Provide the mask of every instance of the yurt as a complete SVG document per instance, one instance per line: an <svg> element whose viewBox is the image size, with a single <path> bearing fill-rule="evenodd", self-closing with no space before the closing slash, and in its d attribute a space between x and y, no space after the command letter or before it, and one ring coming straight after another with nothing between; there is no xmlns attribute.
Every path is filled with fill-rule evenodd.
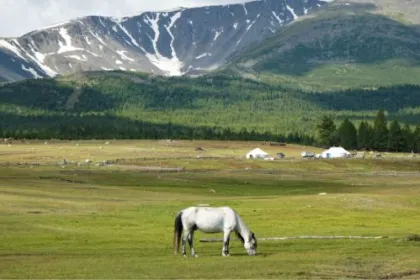
<svg viewBox="0 0 420 280"><path fill-rule="evenodd" d="M263 159L268 157L269 155L265 152L259 148L257 148L247 153L246 158L249 159Z"/></svg>
<svg viewBox="0 0 420 280"><path fill-rule="evenodd" d="M330 149L326 150L321 154L322 158L346 158L350 157L350 153L348 151L341 147L331 147Z"/></svg>

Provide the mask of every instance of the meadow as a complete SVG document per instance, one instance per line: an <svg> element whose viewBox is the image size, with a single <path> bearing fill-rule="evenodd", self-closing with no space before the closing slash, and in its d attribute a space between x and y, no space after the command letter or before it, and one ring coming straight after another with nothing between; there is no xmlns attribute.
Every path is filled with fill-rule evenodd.
<svg viewBox="0 0 420 280"><path fill-rule="evenodd" d="M321 152L317 148L292 145L281 147L263 145L259 142L209 141L176 141L98 140L94 141L14 141L11 145L0 143L0 279L145 279L240 279L259 278L294 279L420 279L420 243L416 237L420 232L420 158L410 157L406 154L383 154L382 158L376 158L369 154L364 159L306 160L299 157L301 151ZM172 245L174 217L180 209L196 204L227 205L235 208L258 238L305 236L349 236L382 237L377 239L294 239L258 242L257 256L248 256L238 240L231 241L231 257L221 257L222 243L201 243L199 239L222 237L196 232L195 247L199 258L174 256ZM270 161L245 159L245 153L258 146L272 155L280 151L286 154L286 159Z"/></svg>

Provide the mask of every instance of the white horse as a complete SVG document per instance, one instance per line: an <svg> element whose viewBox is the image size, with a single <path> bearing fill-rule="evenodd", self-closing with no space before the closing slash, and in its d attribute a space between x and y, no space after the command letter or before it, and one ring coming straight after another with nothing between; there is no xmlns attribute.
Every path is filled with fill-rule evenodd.
<svg viewBox="0 0 420 280"><path fill-rule="evenodd" d="M186 242L188 241L191 251L191 255L197 257L193 244L194 233L197 229L205 233L224 233L222 253L222 256L229 256L229 247L230 235L232 231L235 232L238 237L242 242L245 249L249 255L253 256L256 254L257 244L257 240L253 232L248 227L237 213L231 207L189 207L180 211L175 218L174 233L174 246L175 254L178 254L182 231L184 231L182 242L182 252L185 257L186 255Z"/></svg>

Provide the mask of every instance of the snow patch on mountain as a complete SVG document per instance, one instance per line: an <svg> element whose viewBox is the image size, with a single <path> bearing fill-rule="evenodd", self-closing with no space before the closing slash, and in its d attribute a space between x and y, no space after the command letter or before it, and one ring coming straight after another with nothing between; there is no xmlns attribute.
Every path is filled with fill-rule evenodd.
<svg viewBox="0 0 420 280"><path fill-rule="evenodd" d="M121 50L117 51L117 52L123 60L130 61L135 61L134 59L129 57L126 55L124 54L128 51Z"/></svg>
<svg viewBox="0 0 420 280"><path fill-rule="evenodd" d="M204 53L196 57L194 58L196 59L200 59L207 56L211 56L211 54L209 53Z"/></svg>
<svg viewBox="0 0 420 280"><path fill-rule="evenodd" d="M66 57L81 61L86 61L88 60L86 56L84 54L82 57L77 55L68 55L70 56L66 56Z"/></svg>
<svg viewBox="0 0 420 280"><path fill-rule="evenodd" d="M23 70L29 72L33 77L37 79L42 78L44 78L38 74L34 69L30 67L26 67L26 66L22 64L22 66L21 64Z"/></svg>
<svg viewBox="0 0 420 280"><path fill-rule="evenodd" d="M91 31L90 30L90 34L99 41L102 45L106 46L107 45L101 37L97 34ZM99 47L101 47L100 45Z"/></svg>
<svg viewBox="0 0 420 280"><path fill-rule="evenodd" d="M218 31L220 30L216 30L214 36L213 41L216 41L223 32L225 30L221 29L223 30Z"/></svg>
<svg viewBox="0 0 420 280"><path fill-rule="evenodd" d="M0 47L2 47L12 52L20 58L26 61L26 60L21 54L18 48L9 42L3 39L0 39Z"/></svg>
<svg viewBox="0 0 420 280"><path fill-rule="evenodd" d="M64 40L65 42L65 44L63 44L60 40L58 43L60 48L57 53L61 54L62 53L70 52L74 51L83 50L82 48L79 48L72 46L72 39L70 35L68 34L68 30L65 28L60 28L60 29L59 33Z"/></svg>
<svg viewBox="0 0 420 280"><path fill-rule="evenodd" d="M175 39L170 29L172 28L176 21L180 18L181 12L177 12L174 16L171 17L171 21L169 25L165 27L169 34L172 39L170 45L172 53L172 57L168 58L164 56L159 52L157 44L160 34L158 22L161 15L160 12L156 14L155 18L149 18L147 15L147 23L150 25L154 32L154 37L152 40L154 50L154 54L146 53L146 56L152 64L153 64L168 75L173 76L179 76L183 74L182 70L183 64L178 58L175 50L173 44Z"/></svg>
<svg viewBox="0 0 420 280"><path fill-rule="evenodd" d="M140 46L133 37L128 31L121 23L119 20L114 20L114 21L123 32L128 36L131 41L131 43L135 46L140 47Z"/></svg>
<svg viewBox="0 0 420 280"><path fill-rule="evenodd" d="M47 76L52 77L56 76L58 73L53 70L48 66L45 63L44 65L45 55L40 53L41 52L37 52L31 44L28 45L33 55L32 55L22 47L16 39L14 39L15 44L24 52L26 56L30 58L38 67L44 71Z"/></svg>
<svg viewBox="0 0 420 280"><path fill-rule="evenodd" d="M293 14L293 19L295 20L299 18L296 14L293 8L292 8L288 5L286 5L286 9L287 8L290 13L291 11L292 16Z"/></svg>

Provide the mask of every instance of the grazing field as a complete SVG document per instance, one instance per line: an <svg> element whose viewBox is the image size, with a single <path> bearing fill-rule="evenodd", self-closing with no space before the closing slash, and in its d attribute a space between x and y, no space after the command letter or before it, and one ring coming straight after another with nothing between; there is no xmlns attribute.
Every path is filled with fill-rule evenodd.
<svg viewBox="0 0 420 280"><path fill-rule="evenodd" d="M298 158L301 151L321 152L315 148L290 145L283 147L273 147L249 142L172 141L42 141L16 142L0 145L0 278L67 278L112 279L143 278L183 278L198 279L245 278L306 279L310 278L337 279L420 279L420 242L414 240L416 234L420 234L420 159L406 155L383 154L382 158L326 160L305 160ZM383 236L379 239L295 239L275 241L258 241L258 256L249 257L238 240L231 241L231 256L227 258L221 256L222 243L200 243L199 239L222 237L198 232L195 236L195 247L200 258L174 256L172 246L174 216L180 209L196 204L228 205L236 209L258 238L285 236ZM246 160L245 153L258 146L273 156L277 152L286 153L286 159L272 161Z"/></svg>

